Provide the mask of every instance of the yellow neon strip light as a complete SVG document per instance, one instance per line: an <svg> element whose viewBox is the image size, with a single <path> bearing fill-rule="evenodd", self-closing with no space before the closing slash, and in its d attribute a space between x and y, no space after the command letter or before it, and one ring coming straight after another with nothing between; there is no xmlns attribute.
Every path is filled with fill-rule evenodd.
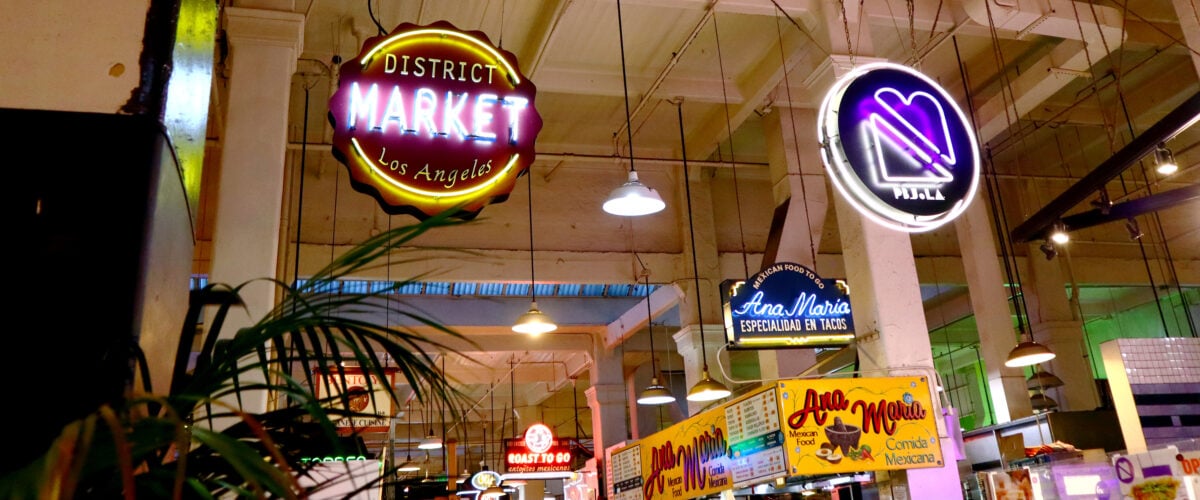
<svg viewBox="0 0 1200 500"><path fill-rule="evenodd" d="M379 175L389 183L399 189L420 195L435 198L444 198L468 195L486 188L502 179L515 164L519 157L519 153L514 153L503 169L487 181L475 187L462 190L446 192L434 192L412 187L399 182L386 173L385 170L372 161L363 151L356 138L351 138L351 143L361 159L369 165L373 172Z"/></svg>
<svg viewBox="0 0 1200 500"><path fill-rule="evenodd" d="M455 37L467 41L480 47L502 64L514 85L520 84L520 79L517 72L497 50L475 37L455 31L435 28L427 28L398 34L391 37L378 44L364 55L360 62L364 66L368 65L374 54L381 50L385 47L404 38L425 35L434 35Z"/></svg>
<svg viewBox="0 0 1200 500"><path fill-rule="evenodd" d="M760 337L744 338L740 340L740 344L765 344L782 342L788 344L809 344L821 342L844 341L852 340L854 338L853 334L842 334L838 335L809 335L794 337Z"/></svg>

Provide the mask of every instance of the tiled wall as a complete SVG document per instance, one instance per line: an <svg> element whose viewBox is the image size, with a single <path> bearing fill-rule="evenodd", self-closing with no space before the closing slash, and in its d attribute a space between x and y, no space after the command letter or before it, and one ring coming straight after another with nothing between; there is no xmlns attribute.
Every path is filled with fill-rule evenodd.
<svg viewBox="0 0 1200 500"><path fill-rule="evenodd" d="M1151 448L1183 439L1200 438L1200 338L1159 338L1119 339L1104 343L1104 357L1122 426L1128 444L1130 428L1140 428L1146 446ZM1130 405L1130 399L1136 411L1136 423L1132 422L1129 413L1122 415L1120 405ZM1122 399L1115 396L1119 393L1126 394ZM1112 354L1119 352L1119 359Z"/></svg>

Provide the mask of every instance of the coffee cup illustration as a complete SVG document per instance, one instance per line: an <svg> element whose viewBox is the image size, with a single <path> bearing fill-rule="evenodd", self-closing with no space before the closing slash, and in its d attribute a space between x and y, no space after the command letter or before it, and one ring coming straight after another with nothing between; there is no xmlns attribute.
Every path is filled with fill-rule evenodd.
<svg viewBox="0 0 1200 500"><path fill-rule="evenodd" d="M825 433L829 441L836 448L841 449L841 455L845 455L849 454L850 450L857 448L861 435L861 429L856 426L844 424L840 417L835 417L834 424L825 427Z"/></svg>

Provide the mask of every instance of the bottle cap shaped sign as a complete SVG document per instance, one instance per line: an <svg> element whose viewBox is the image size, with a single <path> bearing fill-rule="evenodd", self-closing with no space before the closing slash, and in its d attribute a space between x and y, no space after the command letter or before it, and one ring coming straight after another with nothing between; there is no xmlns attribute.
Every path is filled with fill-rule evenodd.
<svg viewBox="0 0 1200 500"><path fill-rule="evenodd" d="M858 67L835 83L824 99L818 117L823 162L834 184L855 208L872 220L891 228L907 232L926 232L950 222L967 207L977 191L980 166L980 156L976 137L969 121L946 91L930 78L908 67L890 63L873 63Z"/></svg>
<svg viewBox="0 0 1200 500"><path fill-rule="evenodd" d="M458 217L473 218L486 204L505 201L518 178L534 161L534 144L543 122L534 105L536 87L523 76L512 53L494 47L483 32L463 32L444 20L425 26L403 23L386 35L369 38L357 57L341 65L338 88L329 101L329 119L334 128L333 153L348 168L354 188L375 197L389 214L407 213L423 219L453 207L461 207Z"/></svg>

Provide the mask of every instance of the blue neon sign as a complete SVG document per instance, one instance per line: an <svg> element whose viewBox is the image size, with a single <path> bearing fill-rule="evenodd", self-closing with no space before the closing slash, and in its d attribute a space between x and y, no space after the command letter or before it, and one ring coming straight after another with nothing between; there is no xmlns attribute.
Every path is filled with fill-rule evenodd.
<svg viewBox="0 0 1200 500"><path fill-rule="evenodd" d="M823 279L803 265L785 262L775 264L744 280L728 280L721 284L727 339L731 348L813 347L839 346L848 344L855 336L847 285L843 281Z"/></svg>
<svg viewBox="0 0 1200 500"><path fill-rule="evenodd" d="M873 220L886 226L908 232L930 231L952 220L965 209L975 194L978 184L980 158L977 141L970 123L952 98L935 82L911 68L891 63L875 63L859 67L838 81L824 98L819 116L819 133L822 146L822 159L834 184L856 209Z"/></svg>

